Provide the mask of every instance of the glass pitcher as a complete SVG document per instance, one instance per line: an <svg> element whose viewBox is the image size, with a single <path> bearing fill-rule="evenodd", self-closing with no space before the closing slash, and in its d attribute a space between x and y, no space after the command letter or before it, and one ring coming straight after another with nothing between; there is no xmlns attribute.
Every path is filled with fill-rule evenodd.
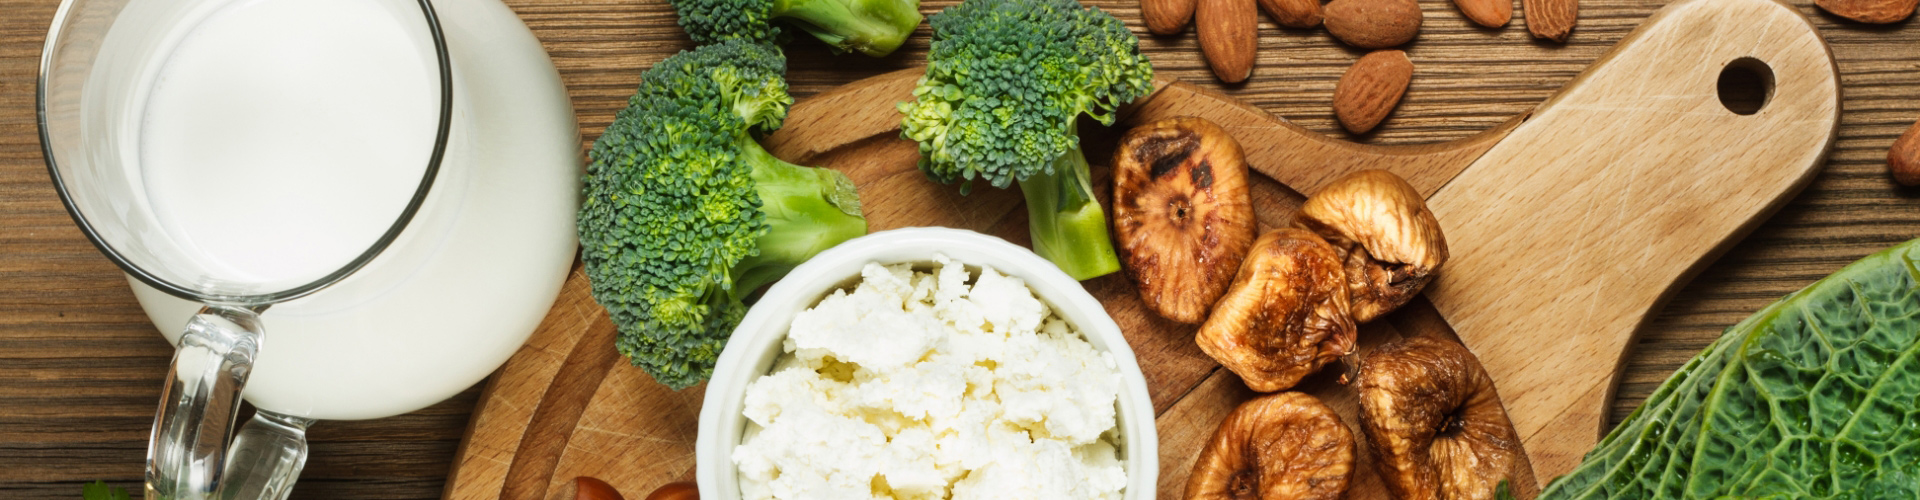
<svg viewBox="0 0 1920 500"><path fill-rule="evenodd" d="M130 276L154 288L204 305L185 327L156 416L146 466L147 498L284 498L305 460L304 428L311 420L262 411L228 443L242 393L263 340L260 313L272 305L310 294L350 276L385 250L411 221L433 186L448 144L453 88L447 48L434 7L425 0L63 0L43 51L38 85L39 130L51 177L69 214L97 248Z"/></svg>

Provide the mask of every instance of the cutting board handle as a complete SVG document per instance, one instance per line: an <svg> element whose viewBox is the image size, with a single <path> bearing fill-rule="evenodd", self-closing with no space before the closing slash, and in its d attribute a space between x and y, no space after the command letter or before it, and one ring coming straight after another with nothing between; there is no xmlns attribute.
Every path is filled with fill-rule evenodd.
<svg viewBox="0 0 1920 500"><path fill-rule="evenodd" d="M1833 144L1839 117L1839 78L1830 51L1812 25L1790 5L1771 0L1683 0L1661 9L1428 200L1450 243L1453 259L1428 291L1428 297L1490 370L1543 481L1570 470L1607 425L1607 406L1628 344L1664 301L1707 264L1808 184ZM1724 104L1717 88L1724 72L1736 76L1758 77L1769 94L1757 112L1741 115Z"/></svg>

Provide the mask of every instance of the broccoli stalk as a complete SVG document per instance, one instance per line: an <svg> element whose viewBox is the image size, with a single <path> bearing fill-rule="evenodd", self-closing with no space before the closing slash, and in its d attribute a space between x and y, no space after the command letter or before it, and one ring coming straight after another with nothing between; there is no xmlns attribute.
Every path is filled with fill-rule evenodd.
<svg viewBox="0 0 1920 500"><path fill-rule="evenodd" d="M753 132L778 128L791 102L784 79L785 61L777 48L738 39L676 54L643 73L640 88L592 147L578 224L584 265L595 301L605 307L619 331L614 347L658 381L679 390L709 378L718 356L746 309L743 299L822 250L867 232L855 189L844 173L790 164L771 155L753 140Z"/></svg>
<svg viewBox="0 0 1920 500"><path fill-rule="evenodd" d="M736 38L769 43L780 40L781 30L771 22L776 19L785 19L840 52L855 51L874 57L885 56L899 47L923 19L918 10L918 0L670 0L680 17L679 23L696 43L705 44Z"/></svg>
<svg viewBox="0 0 1920 500"><path fill-rule="evenodd" d="M873 57L885 56L899 47L923 19L918 10L918 0L773 0L772 17L794 20L797 26L839 51L857 51Z"/></svg>
<svg viewBox="0 0 1920 500"><path fill-rule="evenodd" d="M1018 181L1027 202L1034 250L1077 279L1085 280L1113 272L1119 268L1102 209L1093 196L1087 164L1075 125L1082 114L1110 126L1118 107L1151 91L1152 67L1138 49L1138 41L1119 20L1097 9L1085 9L1076 0L967 0L932 17L933 40L926 72L913 92L914 100L901 103L903 137L919 142L920 168L934 181L960 184L964 194L977 179L1003 189Z"/></svg>
<svg viewBox="0 0 1920 500"><path fill-rule="evenodd" d="M854 184L844 173L827 169L799 166L778 159L743 134L739 139L742 159L753 166L750 176L755 185L768 228L757 240L758 253L744 258L732 268L734 300L740 300L741 295L778 280L799 264L826 249L846 240L866 234L867 227Z"/></svg>
<svg viewBox="0 0 1920 500"><path fill-rule="evenodd" d="M1034 252L1059 266L1070 276L1083 279L1104 275L1119 270L1119 264L1108 233L1108 226L1102 209L1091 189L1089 166L1080 148L1076 147L1061 155L1053 163L1051 172L1032 175L1019 183L1028 207L1030 231Z"/></svg>

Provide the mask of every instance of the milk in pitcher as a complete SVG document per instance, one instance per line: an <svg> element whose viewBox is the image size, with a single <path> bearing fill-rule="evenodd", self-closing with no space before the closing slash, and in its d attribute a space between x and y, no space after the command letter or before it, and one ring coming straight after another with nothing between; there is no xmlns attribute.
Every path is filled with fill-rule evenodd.
<svg viewBox="0 0 1920 500"><path fill-rule="evenodd" d="M224 5L193 27L164 58L143 109L139 137L140 177L162 229L207 266L232 279L264 283L315 280L343 266L371 246L391 226L419 186L434 146L440 101L436 60L432 60L431 40L420 40L402 24L420 12L384 12L395 7L368 0L238 0Z"/></svg>

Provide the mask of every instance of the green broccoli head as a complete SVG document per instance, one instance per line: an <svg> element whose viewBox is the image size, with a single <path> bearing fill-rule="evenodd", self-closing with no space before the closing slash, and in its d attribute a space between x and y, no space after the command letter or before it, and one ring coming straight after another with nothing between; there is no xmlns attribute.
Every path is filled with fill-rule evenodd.
<svg viewBox="0 0 1920 500"><path fill-rule="evenodd" d="M676 54L643 73L640 88L591 149L582 208L578 219L582 256L595 300L606 308L620 332L615 347L658 381L678 389L706 380L727 338L746 312L742 297L823 249L866 232L851 182L838 172L792 165L770 156L753 139L750 132L777 129L791 101L784 80L785 60L776 47L735 40Z"/></svg>
<svg viewBox="0 0 1920 500"><path fill-rule="evenodd" d="M920 166L930 178L943 183L960 182L964 194L976 179L1001 188L1019 181L1028 203L1035 250L1080 280L1102 275L1119 268L1106 232L1106 221L1092 193L1075 125L1082 114L1111 125L1117 108L1151 91L1152 67L1122 22L1096 8L1083 8L1076 0L968 0L931 17L933 40L926 73L914 91L914 100L900 104L903 137L919 142Z"/></svg>
<svg viewBox="0 0 1920 500"><path fill-rule="evenodd" d="M679 15L679 23L696 43L705 44L736 38L773 44L783 39L781 29L773 23L778 19L784 19L841 52L856 51L875 57L885 56L898 48L922 20L918 7L918 0L669 0Z"/></svg>

